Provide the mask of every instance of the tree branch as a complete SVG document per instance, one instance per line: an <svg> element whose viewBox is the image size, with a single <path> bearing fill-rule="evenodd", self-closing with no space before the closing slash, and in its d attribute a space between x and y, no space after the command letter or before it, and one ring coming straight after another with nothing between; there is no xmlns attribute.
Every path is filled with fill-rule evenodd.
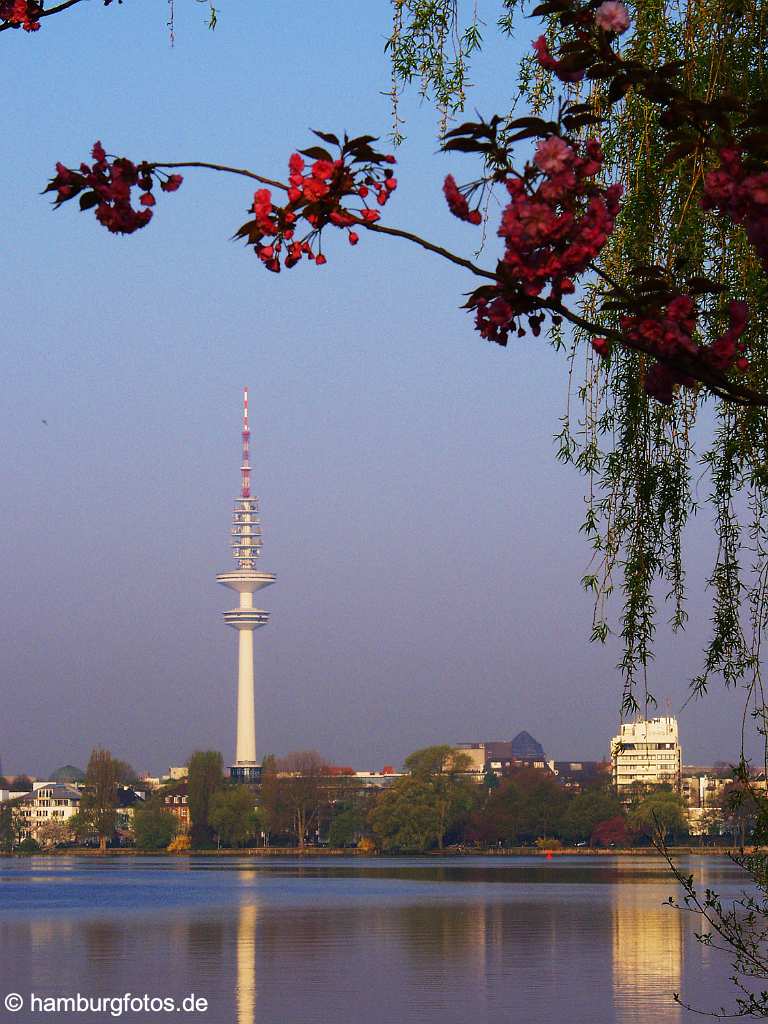
<svg viewBox="0 0 768 1024"><path fill-rule="evenodd" d="M626 348L643 353L695 379L717 397L725 401L744 406L768 406L768 396L730 379L722 373L680 356L666 358L642 343L628 338L616 329L592 323L563 305L560 300L536 300L536 308L545 309L560 316L575 326L594 335L605 337ZM355 217L353 224L372 232L405 239L479 276L498 282L497 274L479 267L470 261L409 231L377 224ZM171 162L153 161L144 163L150 169L203 168L245 177L271 187L287 192L289 187L282 182L262 176L247 169L201 161L181 161ZM591 263L590 268L615 288L624 289L599 268ZM66 0L70 5L80 0Z"/></svg>
<svg viewBox="0 0 768 1024"><path fill-rule="evenodd" d="M496 273L482 269L471 262L410 232L377 224L369 224L363 221L356 222L371 231L392 236L406 239L468 270L474 274L496 281Z"/></svg>
<svg viewBox="0 0 768 1024"><path fill-rule="evenodd" d="M288 186L281 182L257 174L247 169L199 161L169 162L160 162L154 161L145 163L150 169L181 168L205 168L246 177L264 184L287 192ZM79 0L71 0L71 2L79 2Z"/></svg>
<svg viewBox="0 0 768 1024"><path fill-rule="evenodd" d="M628 338L618 330L593 323L573 312L556 300L544 300L540 305L593 335L608 338L625 347L649 356L697 380L715 395L725 401L745 406L768 406L768 395L753 390L745 385L736 383L714 369L707 369L700 364L680 358L665 358L650 346L644 346L639 342Z"/></svg>
<svg viewBox="0 0 768 1024"><path fill-rule="evenodd" d="M356 218L355 223L367 230L405 239L452 262L477 275L495 280L496 276L493 272L482 269L471 262L410 232L400 229L383 226ZM264 177L246 169L199 161L177 162L153 162L147 163L151 169L180 168L204 168L242 176L287 192L289 187L281 182Z"/></svg>
<svg viewBox="0 0 768 1024"><path fill-rule="evenodd" d="M46 10L42 10L38 16L40 18L50 16L61 12L83 1L81 0L65 0L65 2ZM17 28L19 26L10 22L0 25L0 32L13 28Z"/></svg>

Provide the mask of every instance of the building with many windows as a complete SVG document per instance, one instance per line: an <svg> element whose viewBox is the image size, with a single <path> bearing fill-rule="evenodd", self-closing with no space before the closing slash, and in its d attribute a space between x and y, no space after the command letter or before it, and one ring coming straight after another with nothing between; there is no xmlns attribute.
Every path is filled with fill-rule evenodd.
<svg viewBox="0 0 768 1024"><path fill-rule="evenodd" d="M37 838L40 827L51 822L66 826L69 819L77 812L81 798L81 792L72 785L61 783L36 783L34 791L26 794L20 799L18 804L23 823L23 835Z"/></svg>
<svg viewBox="0 0 768 1024"><path fill-rule="evenodd" d="M666 716L650 719L641 719L621 725L619 735L614 737L611 742L612 780L619 798L629 800L633 794L662 785L668 785L676 792L680 793L682 774L682 760L677 721L674 717Z"/></svg>

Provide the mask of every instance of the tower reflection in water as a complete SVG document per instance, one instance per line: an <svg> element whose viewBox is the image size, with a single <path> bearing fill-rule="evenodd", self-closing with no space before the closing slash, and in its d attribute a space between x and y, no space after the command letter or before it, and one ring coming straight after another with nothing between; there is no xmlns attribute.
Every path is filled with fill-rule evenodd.
<svg viewBox="0 0 768 1024"><path fill-rule="evenodd" d="M613 987L617 1023L628 1024L655 1019L671 1024L681 1020L682 1009L673 999L673 994L681 991L683 956L683 931L681 913L661 905L670 892L657 886L618 885L615 890L613 906Z"/></svg>
<svg viewBox="0 0 768 1024"><path fill-rule="evenodd" d="M257 903L245 901L254 897L244 897L239 906L236 945L236 976L235 995L237 1024L255 1024L256 1018L256 938L258 914ZM249 882L256 876L254 871L242 872L241 882Z"/></svg>

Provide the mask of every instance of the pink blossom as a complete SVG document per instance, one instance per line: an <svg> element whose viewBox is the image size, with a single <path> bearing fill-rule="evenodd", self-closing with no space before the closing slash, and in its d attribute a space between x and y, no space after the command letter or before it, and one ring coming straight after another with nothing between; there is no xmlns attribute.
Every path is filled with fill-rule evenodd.
<svg viewBox="0 0 768 1024"><path fill-rule="evenodd" d="M615 0L606 0L597 10L595 18L596 24L605 31L610 33L621 34L626 31L630 24L630 16L624 4Z"/></svg>
<svg viewBox="0 0 768 1024"><path fill-rule="evenodd" d="M573 162L575 154L572 148L559 136L553 135L538 144L535 154L534 161L541 171L549 175L561 173Z"/></svg>

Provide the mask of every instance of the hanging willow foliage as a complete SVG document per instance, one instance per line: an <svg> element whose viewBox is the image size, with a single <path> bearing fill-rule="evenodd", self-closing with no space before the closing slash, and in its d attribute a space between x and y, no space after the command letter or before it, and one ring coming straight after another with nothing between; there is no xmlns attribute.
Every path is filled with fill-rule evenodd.
<svg viewBox="0 0 768 1024"><path fill-rule="evenodd" d="M681 390L672 406L650 401L643 387L648 357L621 347L607 361L598 359L578 327L570 340L571 380L575 382L558 438L558 458L577 467L587 478L588 507L583 530L594 549L594 561L582 584L596 596L592 638L604 642L611 631L608 612L614 590L622 596L622 610L613 628L623 640L624 712L653 702L646 679L659 619L667 619L675 631L686 623L686 581L683 534L705 480L716 533L716 557L707 581L712 597L712 632L692 691L702 693L717 674L730 686L744 680L761 733L765 715L760 676L760 643L768 621L768 413L763 406L737 407L700 391ZM657 265L671 275L705 275L727 289L704 300L699 335L702 344L714 340L728 299L745 299L750 309L749 347L751 383L764 388L768 375L768 281L742 228L704 211L699 202L704 175L713 165L713 153L701 146L672 164L660 108L634 91L608 110L604 87L596 81L581 93L605 119L596 131L606 155L606 180L623 182L625 191L617 226L597 261L598 269L618 281L632 265ZM768 100L766 17L768 5L760 0L647 0L629 5L633 28L622 39L622 57L650 64L683 61L686 93L705 102L728 92L748 102ZM419 79L422 93L435 96L442 119L462 108L470 69L460 40L481 20L476 7L461 12L455 0L393 0L393 98L401 85ZM516 90L534 114L551 107L554 100L553 77L528 55L521 61ZM597 276L584 285L581 308L588 320L616 328L618 316L601 308ZM519 28L517 15L527 13L523 0L504 0L499 29L510 36ZM549 16L550 53L556 51L561 31L556 16ZM434 51L439 56L426 68L425 57Z"/></svg>

